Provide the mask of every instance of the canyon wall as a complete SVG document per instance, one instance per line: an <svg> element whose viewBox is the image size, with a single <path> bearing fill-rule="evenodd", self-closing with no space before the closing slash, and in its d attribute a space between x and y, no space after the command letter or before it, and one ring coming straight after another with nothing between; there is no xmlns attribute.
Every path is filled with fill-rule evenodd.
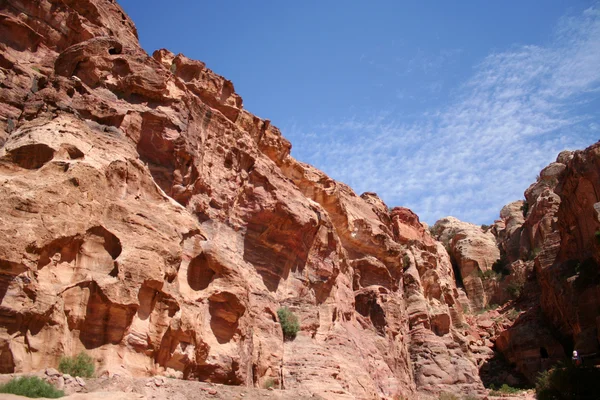
<svg viewBox="0 0 600 400"><path fill-rule="evenodd" d="M150 57L139 46L135 26L115 2L108 0L46 0L31 2L4 0L0 8L0 111L0 373L25 372L57 365L61 356L86 351L95 358L100 374L143 375L161 374L220 383L261 387L268 382L290 389L298 388L329 399L414 397L418 391L476 393L483 391L463 312L470 303L462 289L457 288L450 258L443 245L432 238L413 212L399 207L391 211L375 194L356 195L349 187L290 157L291 145L271 123L246 111L231 82L209 70L204 63L159 49ZM277 314L282 306L298 315L302 328L294 340L284 340Z"/></svg>
<svg viewBox="0 0 600 400"><path fill-rule="evenodd" d="M519 288L517 299L510 307L520 314L512 326L500 334L496 346L511 363L531 381L535 380L538 372L570 357L572 351L576 350L592 363L599 351L600 297L600 277L599 273L600 249L600 141L582 151L562 152L558 155L557 160L542 170L537 180L525 191L525 200L509 204L501 212L501 218L493 227L503 253L506 266L510 272L507 287Z"/></svg>
<svg viewBox="0 0 600 400"><path fill-rule="evenodd" d="M115 2L108 0L44 0L33 2L3 0L0 13L0 373L25 372L56 366L61 356L86 351L95 358L100 374L144 376L159 374L219 383L263 387L267 382L331 399L420 398L446 391L466 395L484 395L481 376L494 375L505 380L520 373L528 380L576 348L589 353L598 352L600 301L598 266L600 259L600 143L583 151L562 153L526 192L526 200L506 205L492 227L480 227L447 217L428 229L409 208L390 208L374 193L355 194L352 189L290 156L291 145L273 124L246 111L231 82L208 69L204 63L160 49L150 57L139 46L135 26ZM276 311L286 306L300 319L300 331L294 340L284 340ZM492 366L501 353L508 362L500 374ZM502 311L477 316L494 304L504 304Z"/></svg>

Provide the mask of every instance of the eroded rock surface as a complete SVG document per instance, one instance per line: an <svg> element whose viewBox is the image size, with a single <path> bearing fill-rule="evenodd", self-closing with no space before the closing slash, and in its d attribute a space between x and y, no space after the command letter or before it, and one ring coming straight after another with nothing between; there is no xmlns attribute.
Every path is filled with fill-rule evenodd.
<svg viewBox="0 0 600 400"><path fill-rule="evenodd" d="M542 170L536 182L525 191L525 200L512 203L504 207L492 229L497 237L502 254L502 266L508 274L497 285L498 292L513 292L508 296L496 297L497 303L509 301L503 310L513 321L492 335L496 348L511 365L531 383L535 381L539 372L547 369L569 356L575 349L592 363L599 350L598 321L600 301L598 297L600 248L600 223L597 212L600 193L600 142L582 151L563 152L558 155L557 160Z"/></svg>
<svg viewBox="0 0 600 400"><path fill-rule="evenodd" d="M257 387L269 385L328 399L424 398L442 391L473 395L485 394L479 371L493 356L494 343L527 377L541 367L533 335L546 315L562 336L541 335L548 358L561 356L571 341L592 352L598 339L597 279L599 214L598 145L583 152L562 153L526 193L526 203L513 203L501 211L501 219L490 230L449 218L436 223L434 237L413 211L400 207L390 210L375 193L355 194L349 187L290 157L291 145L276 127L246 110L232 83L208 69L204 63L162 49L149 56L140 48L134 24L112 0L24 2L6 0L0 10L0 293L0 373L26 372L57 365L60 357L85 351L93 356L102 376L143 376L166 375L212 383ZM530 285L530 312L510 324L474 318L474 312L492 303L516 300L499 296L511 282ZM284 341L276 310L286 306L299 317L301 327L295 341ZM486 285L481 277L503 256L509 272L504 284ZM560 279L571 271L573 279Z"/></svg>
<svg viewBox="0 0 600 400"><path fill-rule="evenodd" d="M95 358L100 374L143 376L161 374L210 382L261 387L268 383L287 389L300 388L328 399L413 397L420 390L476 393L482 390L463 327L466 294L457 288L448 254L408 209L396 208L392 213L374 193L357 196L349 187L290 157L290 144L272 124L246 111L231 82L209 70L204 63L158 49L151 58L139 46L134 25L116 3L107 0L19 2L2 2L0 77L2 82L0 136L0 372L25 372L57 364L60 357L86 351ZM295 341L284 342L276 311L284 305L298 315L302 326Z"/></svg>
<svg viewBox="0 0 600 400"><path fill-rule="evenodd" d="M481 309L490 303L490 290L486 290L485 281L483 274L492 270L492 266L500 257L500 252L494 236L489 230L485 230L481 227L470 223L463 222L453 217L447 217L436 222L432 229L436 238L445 245L456 266L458 278L465 290L474 309Z"/></svg>

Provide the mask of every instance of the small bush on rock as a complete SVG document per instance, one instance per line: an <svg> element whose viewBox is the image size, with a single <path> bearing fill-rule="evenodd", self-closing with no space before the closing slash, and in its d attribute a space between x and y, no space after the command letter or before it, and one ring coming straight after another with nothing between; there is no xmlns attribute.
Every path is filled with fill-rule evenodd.
<svg viewBox="0 0 600 400"><path fill-rule="evenodd" d="M33 398L59 398L64 396L64 392L55 388L55 387L39 378L34 376L35 377L26 377L16 378L3 385L0 386L0 393L13 394Z"/></svg>
<svg viewBox="0 0 600 400"><path fill-rule="evenodd" d="M81 351L77 356L73 357L62 357L59 364L58 368L60 372L64 374L68 374L75 377L82 377L89 378L93 376L95 369L94 363L92 358L88 355Z"/></svg>
<svg viewBox="0 0 600 400"><path fill-rule="evenodd" d="M266 389L275 388L276 384L275 380L273 378L269 378L264 382L263 387Z"/></svg>
<svg viewBox="0 0 600 400"><path fill-rule="evenodd" d="M481 279L485 281L490 280L500 280L501 276L502 275L493 270L488 270L484 271L478 270L478 275Z"/></svg>
<svg viewBox="0 0 600 400"><path fill-rule="evenodd" d="M510 283L506 286L506 291L511 297L516 298L520 297L521 294L524 287L524 282L520 281L514 281Z"/></svg>
<svg viewBox="0 0 600 400"><path fill-rule="evenodd" d="M517 388L512 387L507 384L504 384L497 390L492 387L492 389L490 393L490 395L495 396L501 396L504 394L518 394L521 390Z"/></svg>
<svg viewBox="0 0 600 400"><path fill-rule="evenodd" d="M277 313L283 332L285 340L292 340L296 337L297 333L300 329L300 325L297 316L286 307L278 309Z"/></svg>

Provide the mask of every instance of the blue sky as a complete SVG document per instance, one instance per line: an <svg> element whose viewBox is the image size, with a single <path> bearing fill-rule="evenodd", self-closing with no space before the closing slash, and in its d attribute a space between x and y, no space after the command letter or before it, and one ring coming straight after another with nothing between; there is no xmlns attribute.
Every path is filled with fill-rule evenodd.
<svg viewBox="0 0 600 400"><path fill-rule="evenodd" d="M150 54L161 47L205 62L209 68L233 81L237 92L243 97L245 108L279 127L292 144L292 155L325 171L330 176L348 184L358 193L376 191L389 206L409 206L428 224L448 215L479 224L493 222L503 205L520 197L542 168L562 150L583 148L600 139L600 2L582 0L492 1L312 1L178 1L138 0L118 0L138 28L141 44Z"/></svg>

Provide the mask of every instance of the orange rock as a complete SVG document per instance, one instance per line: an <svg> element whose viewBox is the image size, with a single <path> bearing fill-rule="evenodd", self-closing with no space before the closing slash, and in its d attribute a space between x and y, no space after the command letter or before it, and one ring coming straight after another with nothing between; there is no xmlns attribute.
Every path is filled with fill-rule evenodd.
<svg viewBox="0 0 600 400"><path fill-rule="evenodd" d="M487 271L500 256L493 234L449 218L435 225L443 244L435 239L412 211L402 207L390 210L375 193L356 195L349 187L290 157L290 144L270 122L248 113L231 82L209 70L204 63L159 49L151 58L140 48L135 27L115 2L106 0L20 2L9 0L0 18L3 25L0 66L3 89L0 93L0 292L0 373L32 371L56 366L61 356L87 351L94 359L100 375L170 375L209 382L260 387L271 379L284 389L306 391L329 399L414 397L419 392L485 393L477 369L490 355L489 347L497 325L484 324L479 332L468 327L465 311L485 306L489 296L474 271ZM513 206L494 228L503 247L514 258L536 245L544 246L535 263L544 300L559 289L581 300L586 309L568 304L568 296L541 308L552 314L564 333L591 347L597 337L594 286L567 287L545 272L580 253L598 262L598 244L592 236L598 227L597 169L585 169L589 162L597 163L597 147L584 153L565 154L542 174L543 182L526 193L531 209L526 221L520 221ZM276 310L285 305L300 318L300 330L295 341L284 341ZM579 313L579 323L558 315L554 307ZM451 259L456 260L466 291L458 287ZM499 341L509 348L516 339L509 333ZM530 274L533 261L522 262L522 276ZM531 350L528 340L519 348Z"/></svg>

